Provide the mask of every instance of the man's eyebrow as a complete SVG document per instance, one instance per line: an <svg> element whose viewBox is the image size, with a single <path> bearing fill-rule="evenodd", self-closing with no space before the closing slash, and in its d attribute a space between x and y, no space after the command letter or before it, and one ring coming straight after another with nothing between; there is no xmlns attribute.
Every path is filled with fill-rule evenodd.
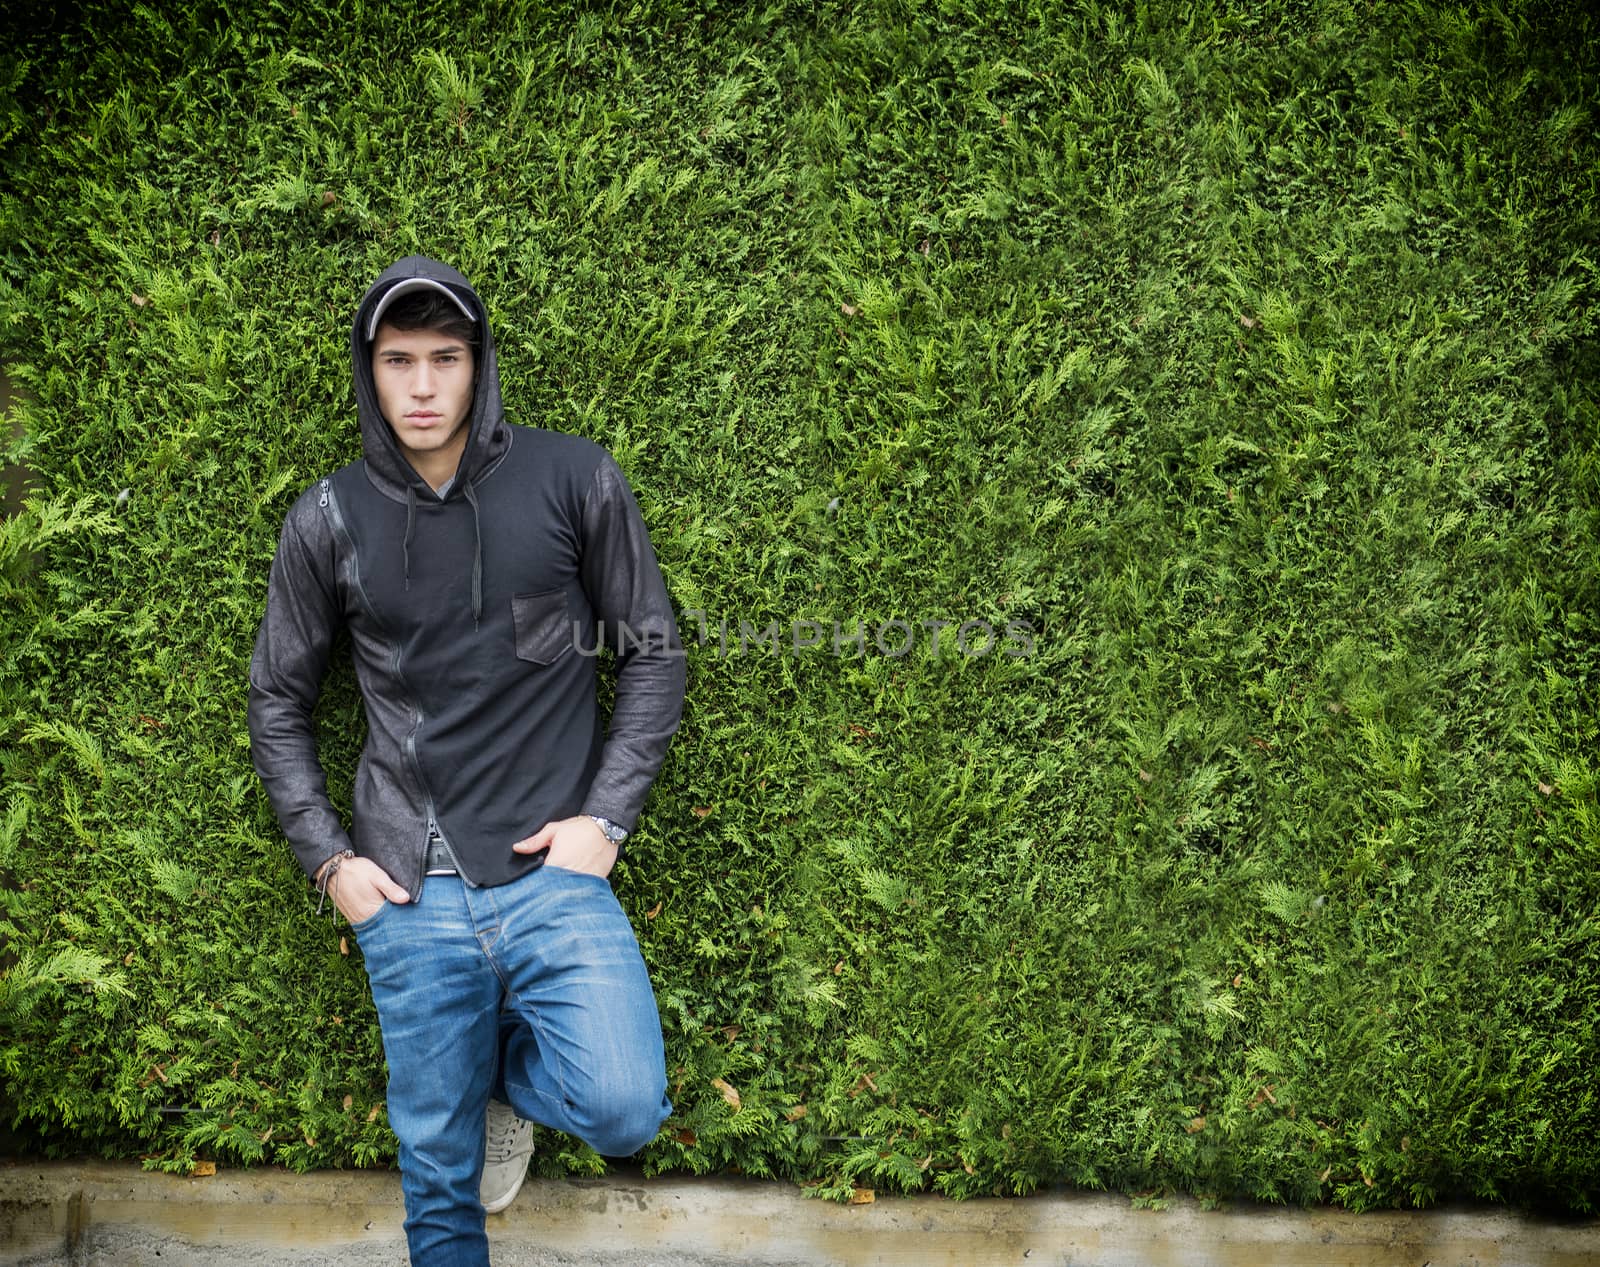
<svg viewBox="0 0 1600 1267"><path fill-rule="evenodd" d="M468 349L464 343L452 343L431 348L422 354L427 356L460 355ZM414 354L408 349L395 347L380 347L376 354L380 357L410 357Z"/></svg>

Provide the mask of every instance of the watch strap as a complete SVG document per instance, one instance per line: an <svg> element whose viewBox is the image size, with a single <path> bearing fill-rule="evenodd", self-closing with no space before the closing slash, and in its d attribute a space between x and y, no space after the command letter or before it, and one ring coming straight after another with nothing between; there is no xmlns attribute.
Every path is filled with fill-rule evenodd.
<svg viewBox="0 0 1600 1267"><path fill-rule="evenodd" d="M599 827L608 840L612 843L620 845L628 836L628 831L610 820L600 815L588 814L587 816Z"/></svg>

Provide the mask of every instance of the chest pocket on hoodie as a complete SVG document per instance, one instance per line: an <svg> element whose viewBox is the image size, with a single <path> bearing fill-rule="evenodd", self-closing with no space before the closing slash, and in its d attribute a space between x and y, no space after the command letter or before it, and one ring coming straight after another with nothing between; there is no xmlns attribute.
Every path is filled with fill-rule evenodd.
<svg viewBox="0 0 1600 1267"><path fill-rule="evenodd" d="M511 600L514 625L515 651L518 658L539 665L551 664L573 645L573 632L564 588L539 593L514 595Z"/></svg>

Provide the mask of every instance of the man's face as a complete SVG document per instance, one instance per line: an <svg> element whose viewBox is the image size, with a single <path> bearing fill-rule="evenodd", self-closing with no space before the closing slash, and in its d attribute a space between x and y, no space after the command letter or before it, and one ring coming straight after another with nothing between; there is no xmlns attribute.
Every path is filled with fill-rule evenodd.
<svg viewBox="0 0 1600 1267"><path fill-rule="evenodd" d="M474 386L474 362L471 347L455 336L432 330L401 331L388 324L381 324L372 343L372 367L380 407L409 463L436 486L452 474L467 440L466 424L472 405Z"/></svg>

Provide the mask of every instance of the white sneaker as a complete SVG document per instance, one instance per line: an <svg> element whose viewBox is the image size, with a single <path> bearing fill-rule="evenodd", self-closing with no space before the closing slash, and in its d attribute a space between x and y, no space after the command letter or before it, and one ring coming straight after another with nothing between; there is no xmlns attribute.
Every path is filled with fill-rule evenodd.
<svg viewBox="0 0 1600 1267"><path fill-rule="evenodd" d="M480 1185L480 1199L487 1214L501 1212L512 1203L524 1181L533 1147L533 1123L517 1117L509 1105L491 1098L487 1107L485 1160Z"/></svg>

